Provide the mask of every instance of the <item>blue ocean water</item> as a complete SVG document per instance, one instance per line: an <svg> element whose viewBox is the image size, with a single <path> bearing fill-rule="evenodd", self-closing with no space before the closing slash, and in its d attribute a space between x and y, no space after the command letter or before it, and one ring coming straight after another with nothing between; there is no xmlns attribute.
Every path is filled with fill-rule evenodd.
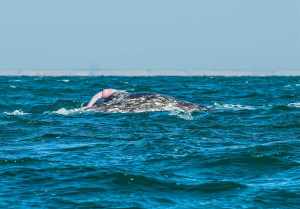
<svg viewBox="0 0 300 209"><path fill-rule="evenodd" d="M0 208L298 208L300 201L300 77L0 77L0 148ZM172 111L133 113L107 113L92 111L86 111L82 108L92 96L103 88L114 88L133 93L140 92L156 92L201 105L212 107L211 111L186 112Z"/></svg>

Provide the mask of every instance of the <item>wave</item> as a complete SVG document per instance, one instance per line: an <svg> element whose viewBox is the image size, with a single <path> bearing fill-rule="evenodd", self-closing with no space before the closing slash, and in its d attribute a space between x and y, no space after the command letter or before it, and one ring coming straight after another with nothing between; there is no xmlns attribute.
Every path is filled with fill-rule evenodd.
<svg viewBox="0 0 300 209"><path fill-rule="evenodd" d="M11 79L7 82L22 82L22 80L16 79Z"/></svg>
<svg viewBox="0 0 300 209"><path fill-rule="evenodd" d="M298 87L300 87L300 84L286 84L288 85L283 86L287 88L295 86Z"/></svg>
<svg viewBox="0 0 300 209"><path fill-rule="evenodd" d="M226 109L241 110L252 110L256 109L256 107L248 105L234 104L226 104L214 103L214 104L213 108L216 109L222 109L220 110L224 109L222 110Z"/></svg>
<svg viewBox="0 0 300 209"><path fill-rule="evenodd" d="M70 81L69 79L64 79L60 80L55 80L61 82L65 82L66 83Z"/></svg>
<svg viewBox="0 0 300 209"><path fill-rule="evenodd" d="M294 103L290 103L286 105L285 104L279 105L269 105L253 106L249 105L233 104L226 104L214 103L214 106L213 104L212 109L221 110L255 110L259 109L264 110L286 110L290 108L291 107L299 108L300 106L300 102L296 102Z"/></svg>
<svg viewBox="0 0 300 209"><path fill-rule="evenodd" d="M291 103L286 106L290 107L293 107L300 108L300 102L295 102L297 103Z"/></svg>
<svg viewBox="0 0 300 209"><path fill-rule="evenodd" d="M4 112L4 114L9 115L26 115L31 113L22 112L24 111L21 110L15 110L12 112Z"/></svg>
<svg viewBox="0 0 300 209"><path fill-rule="evenodd" d="M213 181L190 183L183 181L179 179L166 179L170 177L166 176L160 179L158 176L150 176L142 174L138 174L118 172L114 172L106 173L106 172L99 175L91 174L87 173L87 175L83 175L79 178L83 179L87 179L95 181L104 179L111 182L111 183L121 187L123 185L141 186L146 190L165 191L172 192L179 191L191 192L208 193L216 193L232 191L248 188L246 184L242 184L237 182L217 180Z"/></svg>

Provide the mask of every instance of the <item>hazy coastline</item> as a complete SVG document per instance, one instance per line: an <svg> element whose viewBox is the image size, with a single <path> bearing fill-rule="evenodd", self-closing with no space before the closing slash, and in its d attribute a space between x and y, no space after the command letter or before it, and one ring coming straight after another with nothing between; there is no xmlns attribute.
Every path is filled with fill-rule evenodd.
<svg viewBox="0 0 300 209"><path fill-rule="evenodd" d="M41 69L14 69L6 70L2 69L4 70L0 70L0 76L300 76L300 69L294 70L268 70L264 69L260 70L201 70L179 70L174 69L168 70L161 70L143 69L137 70L115 69L55 69L51 70Z"/></svg>

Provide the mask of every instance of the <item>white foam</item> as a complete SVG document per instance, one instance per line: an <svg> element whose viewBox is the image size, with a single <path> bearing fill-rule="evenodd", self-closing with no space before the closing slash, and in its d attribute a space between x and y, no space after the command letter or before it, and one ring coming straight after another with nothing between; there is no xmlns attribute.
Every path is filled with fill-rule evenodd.
<svg viewBox="0 0 300 209"><path fill-rule="evenodd" d="M9 87L15 89L17 87L15 86L11 86Z"/></svg>
<svg viewBox="0 0 300 209"><path fill-rule="evenodd" d="M292 103L288 104L289 107L293 107L300 108L300 102L295 102L297 103Z"/></svg>
<svg viewBox="0 0 300 209"><path fill-rule="evenodd" d="M69 82L71 80L67 79L62 79L64 80L57 80L55 81L65 82Z"/></svg>
<svg viewBox="0 0 300 209"><path fill-rule="evenodd" d="M251 110L255 109L255 107L247 105L235 104L224 104L214 103L215 109L227 109L242 110Z"/></svg>
<svg viewBox="0 0 300 209"><path fill-rule="evenodd" d="M54 111L50 112L50 111L45 112L44 114L53 114L66 115L77 114L85 112L85 108L81 107L82 108L77 108L66 110L68 109L62 108L61 109Z"/></svg>
<svg viewBox="0 0 300 209"><path fill-rule="evenodd" d="M9 115L26 115L31 113L26 113L21 110L16 110L12 112L4 112L4 114Z"/></svg>

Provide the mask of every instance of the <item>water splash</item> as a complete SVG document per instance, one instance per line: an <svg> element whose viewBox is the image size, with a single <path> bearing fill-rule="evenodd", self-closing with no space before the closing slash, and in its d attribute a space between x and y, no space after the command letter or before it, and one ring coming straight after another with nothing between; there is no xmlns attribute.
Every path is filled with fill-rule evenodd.
<svg viewBox="0 0 300 209"><path fill-rule="evenodd" d="M79 114L87 111L85 109L84 107L80 107L82 108L78 108L68 109L70 110L63 108L61 108L55 111L49 111L43 113L45 114L53 114L64 115Z"/></svg>
<svg viewBox="0 0 300 209"><path fill-rule="evenodd" d="M181 111L177 110L173 110L168 114L171 116L175 116L182 119L187 120L194 120L196 119L192 116L191 112Z"/></svg>
<svg viewBox="0 0 300 209"><path fill-rule="evenodd" d="M21 110L15 110L12 112L4 112L4 114L9 115L26 115L31 113L22 112L24 111Z"/></svg>

